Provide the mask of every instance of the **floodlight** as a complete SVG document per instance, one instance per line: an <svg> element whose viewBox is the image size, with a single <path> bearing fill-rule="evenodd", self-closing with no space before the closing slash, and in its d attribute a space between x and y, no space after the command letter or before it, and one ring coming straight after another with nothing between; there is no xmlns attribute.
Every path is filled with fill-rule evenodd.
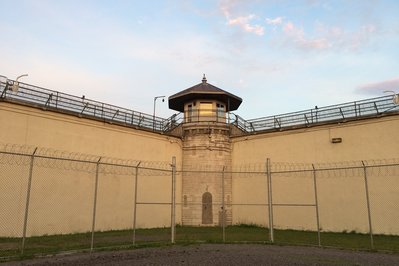
<svg viewBox="0 0 399 266"><path fill-rule="evenodd" d="M395 91L389 90L388 91L384 91L384 93L392 93L393 95L393 100L392 98L393 103L399 105L399 93L398 95Z"/></svg>
<svg viewBox="0 0 399 266"><path fill-rule="evenodd" d="M18 81L20 78L28 76L28 74L25 74L18 76L13 84L12 89L13 92L17 93L19 89L19 83Z"/></svg>

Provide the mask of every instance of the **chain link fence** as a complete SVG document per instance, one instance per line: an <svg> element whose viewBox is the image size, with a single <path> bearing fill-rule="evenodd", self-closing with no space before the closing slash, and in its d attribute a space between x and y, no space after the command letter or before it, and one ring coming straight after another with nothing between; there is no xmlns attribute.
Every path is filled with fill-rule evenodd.
<svg viewBox="0 0 399 266"><path fill-rule="evenodd" d="M268 228L268 238L269 242L344 247L367 249L392 250L399 251L399 210L399 159L394 159L331 163L307 164L279 163L271 163L269 159L264 163L249 164L236 167L239 172L234 174L233 190L238 187L237 191L243 191L242 186L247 193L239 193L239 203L235 203L236 209L243 208L248 212L239 217L243 211L232 212L234 216L246 223L253 222L257 225ZM258 199L263 199L263 206L256 211L248 211L255 204L261 205ZM245 169L257 169L256 173L249 171L244 173Z"/></svg>
<svg viewBox="0 0 399 266"><path fill-rule="evenodd" d="M399 251L399 159L315 164L276 163L269 160L257 163L243 163L211 171L206 167L197 167L191 169L177 170L175 160L168 162L155 162L135 160L123 160L16 145L0 145L0 257L7 258L25 255L57 253L74 250L92 250L112 247L131 246L153 243L167 243L199 241L216 242L249 242L299 244ZM194 174L202 180L217 183L220 190L210 203L199 197L188 198L181 194L181 179L187 173ZM191 226L185 213L187 209L204 220L203 211L208 207L215 223L210 226Z"/></svg>
<svg viewBox="0 0 399 266"><path fill-rule="evenodd" d="M24 255L56 253L74 250L90 250L115 246L128 246L142 243L171 241L171 217L172 195L170 187L175 166L175 162L132 161L109 158L16 145L0 145L0 257L6 258ZM141 228L159 228L155 232Z"/></svg>

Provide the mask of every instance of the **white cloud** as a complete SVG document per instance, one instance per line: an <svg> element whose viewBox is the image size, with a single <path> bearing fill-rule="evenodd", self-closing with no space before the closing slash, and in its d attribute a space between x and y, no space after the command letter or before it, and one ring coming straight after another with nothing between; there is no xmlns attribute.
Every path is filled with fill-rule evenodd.
<svg viewBox="0 0 399 266"><path fill-rule="evenodd" d="M329 48L330 44L329 44L328 40L322 37L318 38L307 38L304 30L303 29L296 26L291 22L286 22L283 27L283 31L286 35L289 41L294 43L294 45L300 48L305 49L309 49L314 50L312 49L320 50L324 49Z"/></svg>
<svg viewBox="0 0 399 266"><path fill-rule="evenodd" d="M320 23L316 23L313 34L310 34L301 27L296 26L293 22L289 21L281 25L285 45L286 44L292 45L299 49L310 50L329 50L334 49L353 51L358 49L370 43L373 35L377 33L377 28L373 25L365 25L361 27L356 31L346 31L340 27L336 26L326 26Z"/></svg>
<svg viewBox="0 0 399 266"><path fill-rule="evenodd" d="M327 39L331 47L339 49L352 50L356 50L369 43L374 34L378 34L376 26L369 24L361 26L358 30L352 31L348 31L340 27L336 26L326 26L320 23L316 25L316 34L323 36Z"/></svg>
<svg viewBox="0 0 399 266"><path fill-rule="evenodd" d="M250 24L251 20L253 20L257 18L254 14L250 14L245 16L233 16L231 11L233 8L235 4L236 6L237 1L232 0L228 0L226 1L222 1L220 5L220 9L227 20L227 25L232 26L237 26L243 30L244 32L253 33L259 36L265 35L264 34L264 29L265 28L260 25L256 24Z"/></svg>
<svg viewBox="0 0 399 266"><path fill-rule="evenodd" d="M251 14L247 16L240 16L235 18L229 19L228 20L227 25L236 25L246 32L253 33L260 36L264 34L264 29L262 26L258 25L252 25L248 22L256 17L254 16L256 15Z"/></svg>
<svg viewBox="0 0 399 266"><path fill-rule="evenodd" d="M221 2L219 7L225 17L229 17L230 15L230 10L231 10L233 6L235 1L227 0Z"/></svg>
<svg viewBox="0 0 399 266"><path fill-rule="evenodd" d="M362 26L360 30L356 32L346 35L348 47L355 50L367 43L369 42L372 35L376 33L376 27L373 25L364 25L366 26Z"/></svg>
<svg viewBox="0 0 399 266"><path fill-rule="evenodd" d="M277 17L273 19L267 18L265 19L266 23L270 25L281 25L283 22L283 17Z"/></svg>

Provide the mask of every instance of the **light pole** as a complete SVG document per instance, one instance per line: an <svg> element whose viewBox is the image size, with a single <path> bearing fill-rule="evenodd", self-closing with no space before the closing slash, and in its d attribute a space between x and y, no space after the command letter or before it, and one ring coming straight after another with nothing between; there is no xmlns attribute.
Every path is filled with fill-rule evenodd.
<svg viewBox="0 0 399 266"><path fill-rule="evenodd" d="M12 91L14 92L18 92L19 87L19 83L18 81L20 78L28 76L28 74L24 74L22 75L21 75L17 77L15 82L14 83L12 87Z"/></svg>
<svg viewBox="0 0 399 266"><path fill-rule="evenodd" d="M164 98L167 96L158 96L154 97L153 112L153 130L155 130L155 117L156 105L156 101L158 98L162 98L162 102L164 102Z"/></svg>
<svg viewBox="0 0 399 266"><path fill-rule="evenodd" d="M399 105L399 94L396 94L396 92L391 90L387 90L389 91L384 91L384 93L392 93L393 95L393 100L392 98L393 103Z"/></svg>

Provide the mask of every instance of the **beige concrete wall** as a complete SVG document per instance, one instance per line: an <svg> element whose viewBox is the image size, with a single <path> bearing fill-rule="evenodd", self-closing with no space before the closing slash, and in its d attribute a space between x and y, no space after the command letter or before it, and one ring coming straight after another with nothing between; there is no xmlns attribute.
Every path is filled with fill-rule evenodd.
<svg viewBox="0 0 399 266"><path fill-rule="evenodd" d="M269 227L269 215L267 203L268 199L266 175L262 174L253 174L234 173L232 176L232 192L233 214L232 224L253 224L265 226Z"/></svg>
<svg viewBox="0 0 399 266"><path fill-rule="evenodd" d="M69 152L76 152L100 156L147 161L170 162L173 155L177 157L178 168L210 169L215 166L224 166L234 169L241 165L263 165L268 157L274 162L304 163L308 164L392 158L399 158L399 116L384 117L354 122L226 139L222 136L210 138L207 133L186 141L184 145L180 139L153 133L27 107L1 102L0 107L0 142L5 143L43 147ZM27 235L85 232L91 229L94 194L95 168L70 170L62 165L56 165L35 160ZM320 224L324 231L352 231L367 232L368 225L363 172L342 171L334 173L317 173L320 210ZM131 228L133 207L134 173L107 172L100 167L96 229L103 230ZM30 158L26 157L18 163L9 163L15 159L0 157L0 235L21 236L28 179ZM233 223L254 223L268 226L267 191L266 177L261 174L232 174L232 183L226 186L226 197L230 192L233 205L231 209ZM399 234L399 214L395 209L399 204L398 171L385 172L371 171L369 175L369 186L374 232ZM278 204L288 204L292 203L309 204L314 203L313 177L308 174L273 174L273 201ZM315 208L311 206L301 207L275 206L274 211L274 220L276 228L286 228L316 230ZM138 202L170 202L170 176L154 172L140 172L139 177ZM149 227L170 226L170 207L166 205L139 205L137 211L137 227ZM200 197L208 188L214 195L214 200L220 202L220 178L203 174L199 176L186 176L187 191L192 191L193 198L188 200L200 201ZM183 206L182 181L185 175L179 174L177 178L176 201ZM177 208L177 223L182 221L182 208ZM342 143L332 144L331 138L342 138ZM218 211L214 209L214 224L218 222ZM187 183L195 177L198 183ZM188 223L199 223L197 217ZM243 167L243 171L255 169Z"/></svg>
<svg viewBox="0 0 399 266"><path fill-rule="evenodd" d="M242 137L232 139L233 164L264 161L268 157L277 162L299 162L303 163L336 162L399 157L399 116L391 116L385 117L346 123L294 130L290 130L273 133L268 133ZM331 138L342 138L342 143L332 144Z"/></svg>
<svg viewBox="0 0 399 266"><path fill-rule="evenodd" d="M163 135L110 124L63 114L1 102L0 105L0 138L2 143L24 144L29 145L52 148L64 151L76 152L101 156L152 161L171 161L172 156L176 156L179 164L181 161L181 143L180 139Z"/></svg>
<svg viewBox="0 0 399 266"><path fill-rule="evenodd" d="M172 156L177 157L177 165L180 170L182 159L181 140L163 135L80 118L7 103L0 103L0 138L2 143L49 148L60 151L87 154L106 157L152 162L171 163ZM35 159L33 172L31 197L27 235L84 232L91 230L94 197L95 165L89 167L89 171L84 167L70 166L68 162L55 163L51 162L40 162L41 159ZM121 171L124 173L102 171L100 166L99 175L96 230L124 229L132 227L134 193L134 168L131 172ZM30 158L26 156L24 164L9 165L9 161L0 162L2 167L0 173L0 235L21 236L26 198L26 192ZM156 171L140 170L138 184L138 202L171 202L171 175ZM139 205L137 209L137 227L159 227L170 226L170 205ZM176 198L181 199L181 178L177 176ZM181 211L177 210L177 222L181 219Z"/></svg>
<svg viewBox="0 0 399 266"><path fill-rule="evenodd" d="M232 139L232 161L235 166L257 162L265 163L267 157L273 162L305 163L310 164L395 158L399 158L399 116L392 116L347 123L295 130L241 137ZM324 172L317 172L317 182L320 212L320 224L322 229L326 231L349 231L368 232L368 221L364 177L362 169L358 171L347 170ZM399 183L397 171L388 173L373 171L369 173L369 183L372 219L376 225L374 229L374 233L399 234L399 226L396 222L399 218L399 214L394 206L399 206ZM276 174L272 176L273 186L273 203L280 204L314 204L314 188L312 174L293 173L291 174ZM274 211L274 225L278 228L288 228L310 230L316 230L316 217L315 208L311 206L303 207L275 206ZM233 179L233 203L267 203L267 188L266 177L252 176L238 177ZM234 210L233 223L255 223L268 226L267 208L253 206L236 206ZM332 144L331 138L342 138L342 143Z"/></svg>

